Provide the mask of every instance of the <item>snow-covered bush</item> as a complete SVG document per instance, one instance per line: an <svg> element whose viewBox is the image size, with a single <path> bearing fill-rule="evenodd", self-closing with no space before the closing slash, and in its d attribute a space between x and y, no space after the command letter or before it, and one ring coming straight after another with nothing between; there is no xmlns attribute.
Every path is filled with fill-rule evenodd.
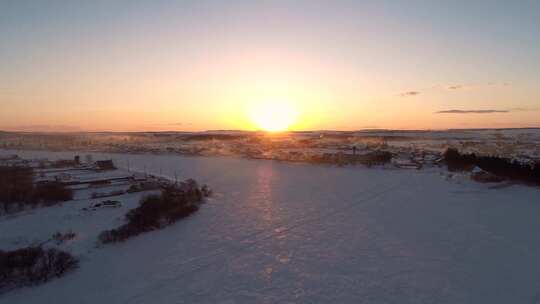
<svg viewBox="0 0 540 304"><path fill-rule="evenodd" d="M40 284L50 280L56 277L61 277L67 272L78 266L78 260L69 253L52 248L46 250L40 246L33 246L11 251L0 251L0 294L14 288L25 286Z"/></svg>
<svg viewBox="0 0 540 304"><path fill-rule="evenodd" d="M204 197L209 195L210 191L207 186L200 188L194 180L188 180L178 185L172 185L164 188L161 194L148 196L142 199L138 207L129 211L126 215L127 223L115 229L105 231L100 234L99 239L102 243L109 243L123 241L144 232L163 228L177 221L190 215L199 209L199 204L202 203Z"/></svg>
<svg viewBox="0 0 540 304"><path fill-rule="evenodd" d="M469 171L476 166L485 171L500 177L536 184L540 185L540 168L536 165L532 166L526 163L521 163L517 161L506 158L494 156L478 156L473 153L471 154L462 154L455 149L449 148L444 154L444 158L449 170L452 171Z"/></svg>
<svg viewBox="0 0 540 304"><path fill-rule="evenodd" d="M74 239L76 237L76 233L75 233L70 230L71 231L69 231L65 233L57 232L53 234L52 238L58 246L59 245L60 245L67 241Z"/></svg>
<svg viewBox="0 0 540 304"><path fill-rule="evenodd" d="M212 191L207 185L203 185L201 188L202 195L205 197L208 197L212 195Z"/></svg>

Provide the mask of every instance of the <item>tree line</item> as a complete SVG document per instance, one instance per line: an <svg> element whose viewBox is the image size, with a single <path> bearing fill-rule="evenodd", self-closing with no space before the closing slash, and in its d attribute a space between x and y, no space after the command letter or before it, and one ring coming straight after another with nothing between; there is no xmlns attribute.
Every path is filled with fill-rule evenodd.
<svg viewBox="0 0 540 304"><path fill-rule="evenodd" d="M466 154L467 153L462 154L456 149L450 148L445 151L444 156L445 161L450 171L470 171L476 166L483 170L504 178L512 180L516 180L540 185L540 164L537 163L533 165L502 157L492 156L479 156L474 153Z"/></svg>
<svg viewBox="0 0 540 304"><path fill-rule="evenodd" d="M32 168L20 166L0 166L0 211L6 213L23 209L28 206L33 207L40 205L52 205L58 202L67 201L73 199L73 191L62 184L57 182L49 182L35 183L34 176L34 171Z"/></svg>

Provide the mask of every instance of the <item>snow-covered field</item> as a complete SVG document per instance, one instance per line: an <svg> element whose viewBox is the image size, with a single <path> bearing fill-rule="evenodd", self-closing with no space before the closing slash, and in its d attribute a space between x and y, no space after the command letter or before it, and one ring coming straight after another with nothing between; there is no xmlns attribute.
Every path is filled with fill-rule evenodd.
<svg viewBox="0 0 540 304"><path fill-rule="evenodd" d="M95 248L95 238L100 231L120 224L126 209L136 205L138 195L122 198L127 202L121 209L101 210L82 215L79 210L89 202L82 200L0 219L0 248L11 248L26 239L46 239L54 232L72 229L79 236L64 248L81 257L80 268L64 277L36 287L20 289L0 296L0 303L333 303L540 303L540 220L540 189L518 185L497 189L471 182L465 177L448 180L441 169L420 170L370 169L359 167L336 167L219 157L212 158L159 155L109 154L93 153L94 159L111 158L119 165L180 179L193 178L210 186L215 194L197 213L163 230L141 235L124 243ZM16 151L22 157L72 158L76 153L29 152ZM14 151L0 151L12 155Z"/></svg>

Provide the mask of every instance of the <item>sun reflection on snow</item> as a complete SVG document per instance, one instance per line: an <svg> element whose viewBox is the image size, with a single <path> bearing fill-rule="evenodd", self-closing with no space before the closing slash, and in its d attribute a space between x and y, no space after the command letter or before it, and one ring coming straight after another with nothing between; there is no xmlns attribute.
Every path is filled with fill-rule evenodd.
<svg viewBox="0 0 540 304"><path fill-rule="evenodd" d="M273 207L272 184L274 177L274 172L271 163L265 163L257 167L256 172L256 184L249 198L249 207L253 208L267 226L273 222ZM269 228L267 227L259 227L262 229Z"/></svg>

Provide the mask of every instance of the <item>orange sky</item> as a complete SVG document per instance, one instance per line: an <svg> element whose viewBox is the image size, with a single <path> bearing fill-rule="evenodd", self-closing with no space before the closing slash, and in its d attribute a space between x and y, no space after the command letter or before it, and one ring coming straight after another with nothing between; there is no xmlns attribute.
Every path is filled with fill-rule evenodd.
<svg viewBox="0 0 540 304"><path fill-rule="evenodd" d="M533 28L540 28L539 7L514 6L510 4L494 4L489 7L468 4L467 12L453 6L412 1L409 7L399 7L384 1L370 4L318 1L256 3L237 0L224 3L206 1L171 3L136 4L129 1L56 3L42 7L15 2L0 4L0 130L111 130L115 131L241 129L255 129L261 127L250 115L250 108L274 102L294 109L296 119L289 129L298 130L328 129L349 130L369 128L416 129L531 127L540 127L540 51L540 43Z"/></svg>

